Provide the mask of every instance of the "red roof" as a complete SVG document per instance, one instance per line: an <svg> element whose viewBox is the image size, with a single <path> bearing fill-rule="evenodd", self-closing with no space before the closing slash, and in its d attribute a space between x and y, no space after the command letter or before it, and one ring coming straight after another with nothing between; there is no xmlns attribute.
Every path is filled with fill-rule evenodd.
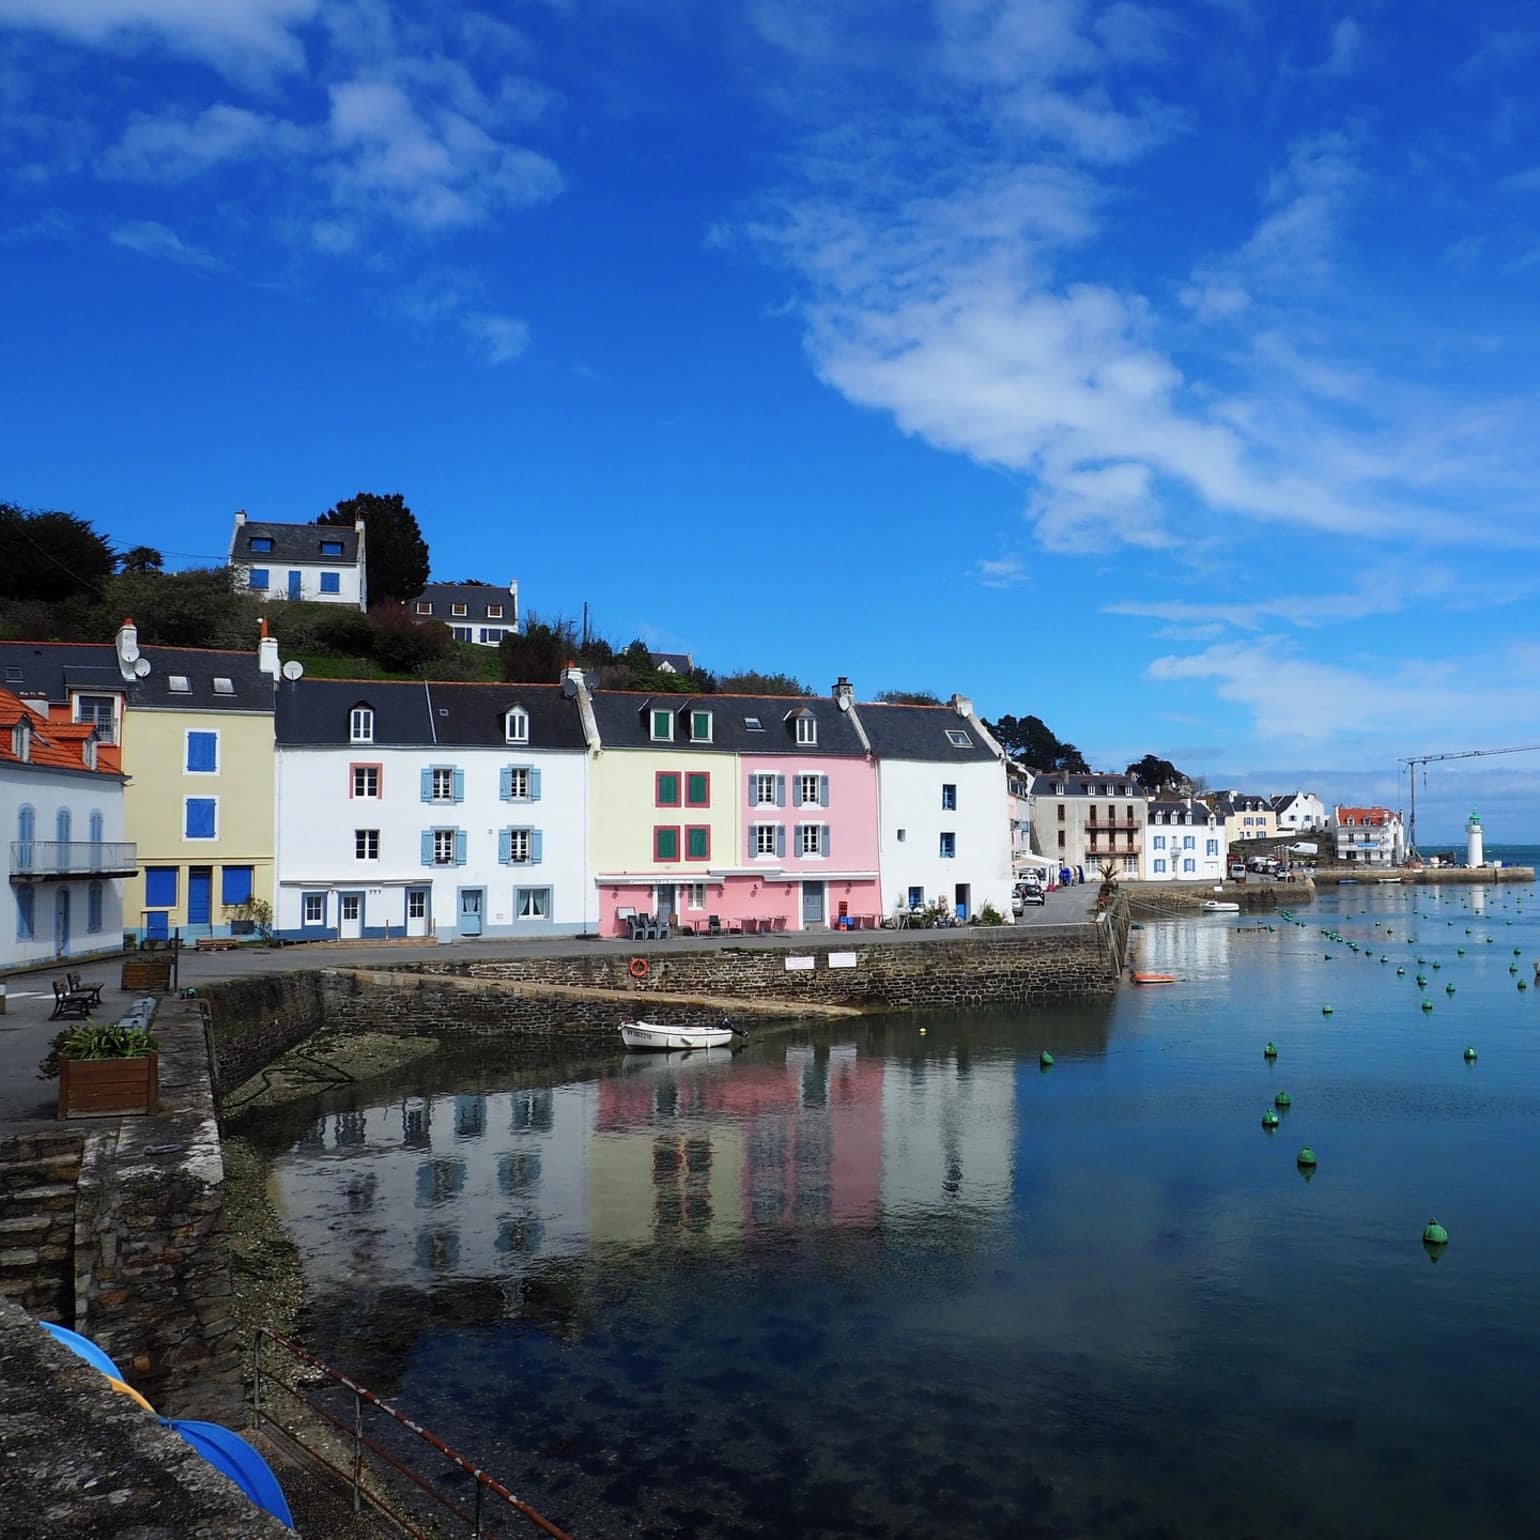
<svg viewBox="0 0 1540 1540"><path fill-rule="evenodd" d="M118 751L114 745L98 745L95 767L86 763L85 744L96 734L93 724L56 723L41 718L12 692L0 688L0 763L30 763L39 766L80 770L94 769L97 773L116 775L121 773ZM24 762L15 751L14 727L23 720L31 727L28 759Z"/></svg>
<svg viewBox="0 0 1540 1540"><path fill-rule="evenodd" d="M1356 826L1376 826L1388 823L1393 816L1389 809L1381 807L1345 807L1339 806L1336 810L1338 825L1345 825L1350 823Z"/></svg>

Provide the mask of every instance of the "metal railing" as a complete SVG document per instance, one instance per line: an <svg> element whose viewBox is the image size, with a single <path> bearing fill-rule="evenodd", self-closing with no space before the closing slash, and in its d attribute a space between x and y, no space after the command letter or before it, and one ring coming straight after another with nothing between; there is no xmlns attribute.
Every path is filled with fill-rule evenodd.
<svg viewBox="0 0 1540 1540"><path fill-rule="evenodd" d="M10 842L11 871L13 876L40 877L131 875L138 871L137 844L132 842L70 841L27 840Z"/></svg>
<svg viewBox="0 0 1540 1540"><path fill-rule="evenodd" d="M253 1344L252 1430L270 1427L351 1488L353 1512L361 1513L364 1503L415 1540L433 1540L435 1531L419 1528L402 1508L392 1505L379 1489L380 1472L368 1462L370 1456L467 1526L475 1540L494 1540L500 1531L491 1527L499 1509L518 1518L556 1540L573 1538L448 1445L372 1393L276 1331L258 1327ZM408 1435L408 1447L418 1443L474 1480L474 1505L468 1510L446 1496L401 1457L391 1453L365 1431L365 1413L377 1414ZM299 1435L297 1430L267 1411L263 1391L281 1391L338 1434L350 1450L349 1469L344 1469ZM351 1418L341 1417L275 1373L264 1373L262 1358L264 1340L275 1345L333 1389L340 1389L351 1401Z"/></svg>

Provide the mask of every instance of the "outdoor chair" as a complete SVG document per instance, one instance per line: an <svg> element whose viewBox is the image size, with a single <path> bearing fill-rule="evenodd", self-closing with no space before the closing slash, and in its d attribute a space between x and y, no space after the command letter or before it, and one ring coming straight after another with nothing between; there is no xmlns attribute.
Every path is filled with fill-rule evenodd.
<svg viewBox="0 0 1540 1540"><path fill-rule="evenodd" d="M705 933L710 936L721 936L724 932L720 916L712 913L708 918Z"/></svg>
<svg viewBox="0 0 1540 1540"><path fill-rule="evenodd" d="M55 979L52 983L55 1003L49 1019L85 1018L92 1006L92 994L86 991L71 991L65 982Z"/></svg>
<svg viewBox="0 0 1540 1540"><path fill-rule="evenodd" d="M784 916L774 916L772 923L772 929L775 934L784 933L787 928L787 918Z"/></svg>
<svg viewBox="0 0 1540 1540"><path fill-rule="evenodd" d="M759 932L763 923L768 929L768 922L761 922L758 918L748 917L742 921L743 933L752 935Z"/></svg>
<svg viewBox="0 0 1540 1540"><path fill-rule="evenodd" d="M83 994L89 997L89 1004L93 1007L101 1005L101 992L102 986L98 984L83 984L79 972L66 972L66 978L69 994Z"/></svg>
<svg viewBox="0 0 1540 1540"><path fill-rule="evenodd" d="M672 916L660 914L654 917L654 922L651 927L653 939L662 940L668 940L671 936L671 928Z"/></svg>

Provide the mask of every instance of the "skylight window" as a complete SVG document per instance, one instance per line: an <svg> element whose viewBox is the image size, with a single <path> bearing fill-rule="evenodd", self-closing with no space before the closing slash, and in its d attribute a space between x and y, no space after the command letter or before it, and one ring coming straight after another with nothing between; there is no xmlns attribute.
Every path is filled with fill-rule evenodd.
<svg viewBox="0 0 1540 1540"><path fill-rule="evenodd" d="M744 725L746 730L752 732L761 732L765 730L760 718L756 716L746 716L744 719Z"/></svg>
<svg viewBox="0 0 1540 1540"><path fill-rule="evenodd" d="M950 743L956 748L968 748L972 746L972 741L968 734L961 730L949 729L946 735Z"/></svg>
<svg viewBox="0 0 1540 1540"><path fill-rule="evenodd" d="M184 675L170 675L168 683L172 693L191 693L190 677Z"/></svg>
<svg viewBox="0 0 1540 1540"><path fill-rule="evenodd" d="M224 695L231 695L235 693L233 681L230 677L216 676L213 681L213 689L215 694Z"/></svg>
<svg viewBox="0 0 1540 1540"><path fill-rule="evenodd" d="M21 667L13 665L6 665L4 671L4 678L6 683L20 683L23 679L23 672Z"/></svg>

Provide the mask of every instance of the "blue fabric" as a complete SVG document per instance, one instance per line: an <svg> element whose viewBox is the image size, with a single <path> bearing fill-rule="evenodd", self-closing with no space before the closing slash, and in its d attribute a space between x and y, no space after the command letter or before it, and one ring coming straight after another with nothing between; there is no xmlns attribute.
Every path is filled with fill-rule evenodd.
<svg viewBox="0 0 1540 1540"><path fill-rule="evenodd" d="M234 1482L249 1500L292 1530L294 1526L290 1510L280 1485L262 1456L239 1435L212 1422L180 1419L162 1419L163 1425L174 1431L211 1465Z"/></svg>
<svg viewBox="0 0 1540 1540"><path fill-rule="evenodd" d="M91 1340L69 1329L52 1323L39 1321L38 1325L73 1353L105 1375L121 1380L125 1378L122 1372L108 1354Z"/></svg>

